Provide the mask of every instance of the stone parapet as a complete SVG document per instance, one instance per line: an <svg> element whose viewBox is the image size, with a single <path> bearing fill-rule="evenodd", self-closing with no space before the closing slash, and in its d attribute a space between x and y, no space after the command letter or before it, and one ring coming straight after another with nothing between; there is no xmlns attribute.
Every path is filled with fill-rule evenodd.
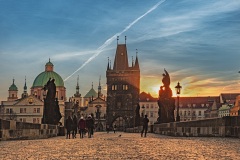
<svg viewBox="0 0 240 160"><path fill-rule="evenodd" d="M4 120L0 119L0 140L9 140L28 139L37 139L53 137L57 136L58 132L58 127L57 125L39 124L27 123L23 122L19 122L11 120Z"/></svg>
<svg viewBox="0 0 240 160"><path fill-rule="evenodd" d="M154 124L153 127L153 133L154 133L173 136L194 136L198 137L202 136L215 137L235 137L240 138L240 116L236 116L232 117L228 116L227 117L217 118L208 119L191 121L177 122L166 123L158 124Z"/></svg>

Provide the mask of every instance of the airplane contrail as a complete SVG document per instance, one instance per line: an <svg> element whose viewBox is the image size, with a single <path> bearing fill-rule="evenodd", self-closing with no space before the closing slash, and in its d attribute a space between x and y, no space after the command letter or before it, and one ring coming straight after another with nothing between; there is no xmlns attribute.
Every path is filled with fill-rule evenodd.
<svg viewBox="0 0 240 160"><path fill-rule="evenodd" d="M146 12L142 15L136 19L123 29L121 32L117 33L107 40L98 48L96 53L92 56L85 62L75 71L69 76L65 79L63 80L66 81L71 77L77 72L80 70L86 65L90 62L101 53L104 49L105 48L110 45L117 36L119 36L128 30L136 23L144 17L153 11L160 5L164 2L166 1L164 0L162 0L160 1L152 7Z"/></svg>

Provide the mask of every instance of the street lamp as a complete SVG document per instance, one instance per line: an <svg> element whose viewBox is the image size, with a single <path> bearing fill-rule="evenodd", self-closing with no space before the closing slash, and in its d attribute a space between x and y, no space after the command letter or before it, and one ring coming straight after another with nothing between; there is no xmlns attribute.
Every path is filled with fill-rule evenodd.
<svg viewBox="0 0 240 160"><path fill-rule="evenodd" d="M179 108L179 99L182 86L181 87L179 81L176 87L175 86L177 97L177 101L178 99L177 104L177 112L176 121L180 121Z"/></svg>

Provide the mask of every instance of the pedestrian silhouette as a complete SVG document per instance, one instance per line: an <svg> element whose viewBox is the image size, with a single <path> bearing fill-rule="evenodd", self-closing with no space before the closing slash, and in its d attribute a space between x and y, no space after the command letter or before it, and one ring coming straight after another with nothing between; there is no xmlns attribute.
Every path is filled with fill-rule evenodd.
<svg viewBox="0 0 240 160"><path fill-rule="evenodd" d="M72 130L73 128L72 133L72 137L75 138L76 138L77 130L78 125L77 127L78 123L78 121L76 116L74 114L73 121L73 126Z"/></svg>
<svg viewBox="0 0 240 160"><path fill-rule="evenodd" d="M83 117L81 117L78 123L79 135L80 133L80 138L83 138L85 132L86 126L86 122Z"/></svg>
<svg viewBox="0 0 240 160"><path fill-rule="evenodd" d="M115 133L117 128L116 124L114 124L113 129L114 133Z"/></svg>
<svg viewBox="0 0 240 160"><path fill-rule="evenodd" d="M88 115L86 122L87 129L88 131L88 138L91 138L93 134L94 125L94 121L91 115Z"/></svg>
<svg viewBox="0 0 240 160"><path fill-rule="evenodd" d="M144 134L145 132L144 137L146 137L148 129L148 125L149 119L148 120L147 115L145 115L145 117L143 119L143 128L141 132L141 137L143 137L143 132Z"/></svg>
<svg viewBox="0 0 240 160"><path fill-rule="evenodd" d="M72 118L69 116L68 117L67 121L66 119L66 123L67 137L66 136L67 140L69 138L70 140L70 134L72 130L73 122Z"/></svg>

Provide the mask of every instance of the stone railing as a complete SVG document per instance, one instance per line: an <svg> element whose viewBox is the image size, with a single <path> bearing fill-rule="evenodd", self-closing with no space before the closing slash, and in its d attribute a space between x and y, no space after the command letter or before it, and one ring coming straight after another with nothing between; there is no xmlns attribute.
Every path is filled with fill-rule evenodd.
<svg viewBox="0 0 240 160"><path fill-rule="evenodd" d="M166 123L158 124L154 124L153 129L153 133L154 133L173 136L208 136L208 137L212 136L223 137L235 137L240 138L240 116L236 116L232 117L228 116L229 117L216 118L200 120L191 121L177 122Z"/></svg>
<svg viewBox="0 0 240 160"><path fill-rule="evenodd" d="M55 125L42 124L38 124L19 122L11 120L4 120L0 119L0 140L8 140L27 139L37 139L53 137L57 136L58 134L59 127Z"/></svg>

